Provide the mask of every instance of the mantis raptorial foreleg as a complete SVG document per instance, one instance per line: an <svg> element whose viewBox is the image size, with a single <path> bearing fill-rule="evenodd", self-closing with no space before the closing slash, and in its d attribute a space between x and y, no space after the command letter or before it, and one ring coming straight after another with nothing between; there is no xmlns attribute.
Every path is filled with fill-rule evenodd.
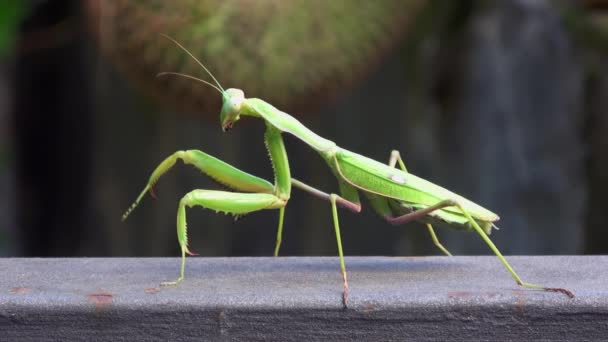
<svg viewBox="0 0 608 342"><path fill-rule="evenodd" d="M398 161L400 167L404 172L408 172L406 167L404 163L398 150L392 150L389 160L388 165L393 168L395 167ZM434 244L445 254L449 256L453 256L443 245L438 239L436 234L431 224L429 223L425 223Z"/></svg>
<svg viewBox="0 0 608 342"><path fill-rule="evenodd" d="M231 214L245 214L264 209L269 209L284 208L285 202L276 196L271 194L259 193L244 193L208 190L194 190L185 195L179 203L177 219L177 227L178 239L181 249L182 260L179 278L176 281L160 283L164 286L177 284L183 280L185 268L185 254L192 254L188 249L187 231L186 214L185 207L200 206L204 208Z"/></svg>
<svg viewBox="0 0 608 342"><path fill-rule="evenodd" d="M162 283L162 285L174 285L183 280L186 254L194 255L188 248L186 219L185 218L185 207L197 205L214 210L234 214L243 214L263 209L280 208L278 232L282 230L285 201L280 199L273 194L274 190L273 185L265 180L242 171L216 158L198 150L190 150L186 151L177 151L160 163L152 173L146 186L136 200L122 217L124 221L148 191L153 195L153 188L161 176L172 168L180 158L185 164L190 164L215 180L233 189L244 191L249 191L249 193L240 193L206 190L194 190L183 197L179 204L177 222L177 231L182 257L180 276L176 281Z"/></svg>
<svg viewBox="0 0 608 342"><path fill-rule="evenodd" d="M149 191L154 198L153 186L158 182L159 178L173 167L177 161L181 159L184 163L192 165L213 179L233 189L241 191L252 192L273 193L274 189L273 185L264 179L257 177L240 170L233 166L199 150L189 150L185 151L177 151L162 161L152 173L146 186L134 202L123 215L122 220L124 221L137 206L144 196Z"/></svg>

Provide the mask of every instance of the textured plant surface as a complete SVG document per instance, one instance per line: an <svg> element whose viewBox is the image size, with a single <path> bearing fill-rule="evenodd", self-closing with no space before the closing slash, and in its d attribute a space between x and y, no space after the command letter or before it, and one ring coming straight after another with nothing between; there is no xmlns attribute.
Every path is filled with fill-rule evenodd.
<svg viewBox="0 0 608 342"><path fill-rule="evenodd" d="M182 51L160 36L160 32L174 37L208 66L225 87L240 87L251 96L264 98L280 108L287 110L304 105L316 105L327 99L364 74L398 41L425 1L421 0L399 0L365 1L337 0L250 1L246 0L224 1L215 0L170 2L161 0L120 0L106 1L90 0L89 13L95 17L95 28L102 50L138 88L175 108L200 113L215 118L220 99L212 89L186 80L171 78L155 80L154 76L161 71L175 71L203 77L203 71Z"/></svg>
<svg viewBox="0 0 608 342"><path fill-rule="evenodd" d="M19 0L3 0L0 4L0 58L10 50L14 42L14 36L21 18L24 15L26 6L25 3Z"/></svg>

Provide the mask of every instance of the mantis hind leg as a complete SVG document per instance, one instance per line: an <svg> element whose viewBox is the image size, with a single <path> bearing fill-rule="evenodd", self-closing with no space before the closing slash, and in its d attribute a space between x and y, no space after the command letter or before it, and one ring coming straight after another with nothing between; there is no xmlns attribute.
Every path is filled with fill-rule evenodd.
<svg viewBox="0 0 608 342"><path fill-rule="evenodd" d="M574 294L570 291L562 288L552 288L533 284L524 282L520 278L498 249L479 225L462 206L457 202L453 201L452 205L460 209L460 210L467 219L472 227L481 237L500 260L515 280L517 284L523 287L530 288L540 289L551 292L559 292L564 294L570 297L570 298L574 298Z"/></svg>
<svg viewBox="0 0 608 342"><path fill-rule="evenodd" d="M407 168L406 168L401 156L400 152L397 150L392 150L390 156L388 165L393 168L395 167L397 162L398 162L400 167L404 172L408 172Z"/></svg>
<svg viewBox="0 0 608 342"><path fill-rule="evenodd" d="M281 199L274 195L262 193L238 193L222 191L208 190L194 190L185 195L180 201L177 216L177 231L178 241L181 248L181 261L180 276L176 281L160 283L163 286L178 285L184 278L186 254L192 255L188 248L188 241L186 215L186 207L200 206L204 208L231 214L244 214L264 209L269 209L284 208L286 201Z"/></svg>
<svg viewBox="0 0 608 342"><path fill-rule="evenodd" d="M441 243L438 239L431 224L427 223L426 225L428 230L430 234L434 244L445 254L448 256L452 256L452 255Z"/></svg>
<svg viewBox="0 0 608 342"><path fill-rule="evenodd" d="M444 200L432 206L422 209L394 218L387 218L387 221L393 224L400 224L411 221L417 220L437 210L447 207L455 207L459 209L470 224L471 228L475 230L481 237L500 260L519 286L530 288L541 289L546 291L563 293L572 298L575 296L571 291L561 288L552 288L523 282L521 279L487 235L485 232L462 205L456 201L452 200Z"/></svg>
<svg viewBox="0 0 608 342"><path fill-rule="evenodd" d="M404 163L400 153L398 150L392 150L390 156L388 164L390 167L394 168L398 161L401 170L407 173L408 171ZM445 254L448 256L453 256L443 245L438 239L436 234L431 224L426 223L427 228L434 244Z"/></svg>

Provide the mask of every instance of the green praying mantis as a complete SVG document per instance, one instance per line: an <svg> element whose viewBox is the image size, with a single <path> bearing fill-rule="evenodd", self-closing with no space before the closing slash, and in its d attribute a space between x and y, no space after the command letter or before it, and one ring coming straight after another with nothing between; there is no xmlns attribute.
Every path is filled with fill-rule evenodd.
<svg viewBox="0 0 608 342"><path fill-rule="evenodd" d="M523 287L563 293L573 298L574 294L570 290L542 286L523 282L488 236L500 216L475 203L442 187L409 173L398 151L391 151L388 165L339 147L335 143L316 134L292 116L257 98L246 98L242 90L233 88L225 90L209 70L185 48L172 38L164 36L183 50L201 66L216 84L184 74L173 72L161 72L158 76L175 75L192 79L207 84L220 92L223 102L220 115L221 129L227 132L243 116L261 119L266 125L264 138L274 173L274 184L241 170L199 150L178 151L164 160L152 173L146 186L121 219L125 220L148 192L155 197L153 188L161 176L174 166L178 159L195 167L216 181L238 192L199 189L189 192L180 200L177 215L177 234L181 252L181 265L180 274L176 281L162 283L163 286L176 285L184 279L186 254L195 255L188 248L186 208L197 206L234 215L241 215L265 209L279 209L278 228L274 256L278 256L281 243L285 208L290 198L292 186L330 203L338 249L340 270L343 280L343 305L348 303L348 282L342 247L338 213L338 206L358 214L362 208L359 195L363 194L376 212L390 224L401 225L411 221L419 221L425 224L435 245L447 255L451 255L439 241L432 226L439 224L462 230L475 231L496 255L517 283ZM336 178L340 194L324 192L291 177L289 162L282 135L284 133L291 134L315 150L324 160Z"/></svg>

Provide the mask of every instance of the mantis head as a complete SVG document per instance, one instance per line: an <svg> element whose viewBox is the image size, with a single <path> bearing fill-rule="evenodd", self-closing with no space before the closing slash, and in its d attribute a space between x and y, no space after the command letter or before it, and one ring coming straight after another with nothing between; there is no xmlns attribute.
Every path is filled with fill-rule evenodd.
<svg viewBox="0 0 608 342"><path fill-rule="evenodd" d="M242 90L234 88L230 88L223 92L223 103L220 115L220 120L222 131L228 131L240 117L242 104L245 98Z"/></svg>
<svg viewBox="0 0 608 342"><path fill-rule="evenodd" d="M223 103L220 115L220 121L222 130L225 131L229 130L240 117L242 105L245 99L243 90L232 88L225 90L205 65L201 62L184 47L178 42L169 36L162 34L162 36L169 40L185 52L205 70L215 83L215 84L209 82L205 80L177 72L162 72L156 75L157 77L169 75L173 75L188 78L205 84L217 90L222 96Z"/></svg>

